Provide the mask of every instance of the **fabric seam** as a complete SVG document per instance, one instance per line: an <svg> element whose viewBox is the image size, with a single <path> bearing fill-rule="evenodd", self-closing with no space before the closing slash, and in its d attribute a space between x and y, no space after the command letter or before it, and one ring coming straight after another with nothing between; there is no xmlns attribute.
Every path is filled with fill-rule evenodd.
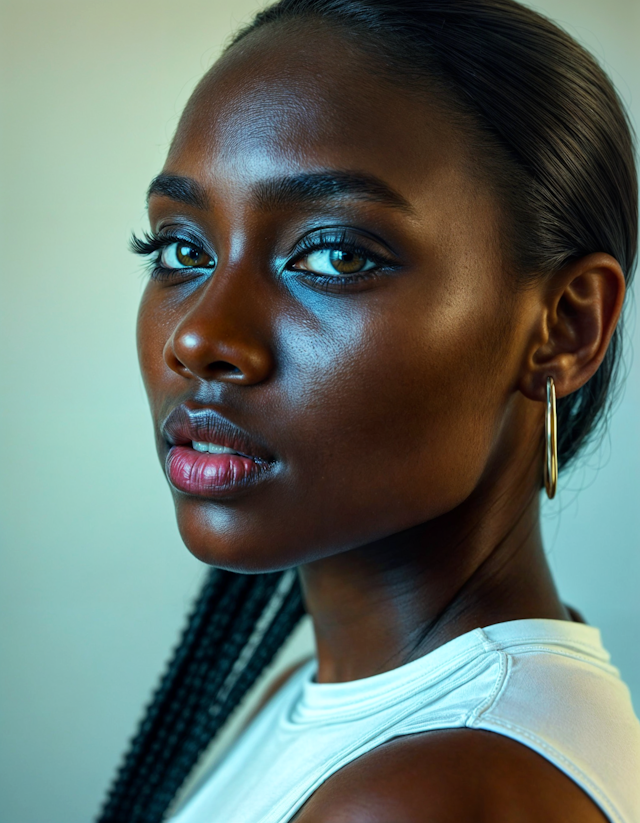
<svg viewBox="0 0 640 823"><path fill-rule="evenodd" d="M469 712L465 721L465 726L474 727L480 717L492 707L497 701L505 688L511 668L511 658L507 653L499 649L494 649L493 654L497 655L499 664L495 683L488 697L486 697L476 706Z"/></svg>
<svg viewBox="0 0 640 823"><path fill-rule="evenodd" d="M616 667L599 660L584 656L577 652L551 648L547 646L529 646L524 649L519 649L515 652L507 652L513 657L533 653L544 653L580 661L595 667L608 674L616 680L620 680L619 671Z"/></svg>

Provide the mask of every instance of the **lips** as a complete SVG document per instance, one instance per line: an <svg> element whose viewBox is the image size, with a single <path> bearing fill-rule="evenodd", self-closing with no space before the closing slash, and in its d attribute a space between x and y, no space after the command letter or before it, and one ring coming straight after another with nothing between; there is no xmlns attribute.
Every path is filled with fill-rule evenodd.
<svg viewBox="0 0 640 823"><path fill-rule="evenodd" d="M162 431L171 448L167 456L165 466L168 477L173 486L180 491L198 496L217 497L228 495L251 486L266 475L275 462L274 456L258 440L210 409L191 409L183 405L173 410L164 423ZM205 444L223 447L226 451L222 453L220 449L205 450Z"/></svg>
<svg viewBox="0 0 640 823"><path fill-rule="evenodd" d="M167 441L173 446L189 445L193 442L201 442L214 443L231 449L258 462L271 463L275 458L260 442L212 410L205 408L194 410L182 405L174 409L167 418L162 428Z"/></svg>

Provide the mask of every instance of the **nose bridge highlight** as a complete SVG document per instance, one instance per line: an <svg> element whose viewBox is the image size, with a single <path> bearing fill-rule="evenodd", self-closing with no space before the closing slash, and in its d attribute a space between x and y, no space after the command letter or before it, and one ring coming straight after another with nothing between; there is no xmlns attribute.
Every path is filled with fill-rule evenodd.
<svg viewBox="0 0 640 823"><path fill-rule="evenodd" d="M274 366L268 331L265 327L266 301L256 293L256 279L245 266L226 266L215 271L185 315L179 321L165 348L165 358L172 368L185 374L207 379L220 379L243 383L256 383L266 379Z"/></svg>

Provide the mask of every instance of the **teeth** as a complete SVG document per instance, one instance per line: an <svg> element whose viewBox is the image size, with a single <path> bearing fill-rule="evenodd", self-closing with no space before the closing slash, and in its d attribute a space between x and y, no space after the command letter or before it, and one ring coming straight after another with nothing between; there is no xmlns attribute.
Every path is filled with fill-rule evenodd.
<svg viewBox="0 0 640 823"><path fill-rule="evenodd" d="M192 441L192 447L199 452L206 452L216 454L228 453L233 454L237 453L233 449L212 443Z"/></svg>

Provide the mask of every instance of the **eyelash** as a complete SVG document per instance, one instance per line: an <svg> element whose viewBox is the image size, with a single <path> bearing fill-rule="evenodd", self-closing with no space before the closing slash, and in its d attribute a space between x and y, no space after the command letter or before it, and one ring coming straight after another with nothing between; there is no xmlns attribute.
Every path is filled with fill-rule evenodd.
<svg viewBox="0 0 640 823"><path fill-rule="evenodd" d="M345 289L354 284L375 279L384 271L394 268L394 264L380 254L367 249L353 238L344 229L337 232L325 232L304 237L295 247L284 269L294 272L301 277L313 280L314 284L323 290L330 291ZM130 242L131 252L146 257L156 254L154 258L148 261L147 267L150 278L157 281L168 281L180 277L180 273L187 269L173 269L160 265L160 253L167 247L175 243L191 244L195 247L207 253L202 244L189 237L170 234L154 234L144 231L142 237L132 235ZM376 268L350 275L325 275L292 268L293 264L313 252L323 250L338 250L352 253L376 264ZM202 271L194 267L193 271Z"/></svg>
<svg viewBox="0 0 640 823"><path fill-rule="evenodd" d="M289 271L294 271L299 275L313 280L315 285L323 290L332 291L346 289L351 285L378 278L383 271L388 271L394 267L391 260L367 248L348 234L347 230L342 229L337 232L327 231L305 236L296 246L290 259L285 268ZM324 250L336 250L349 252L376 264L376 268L350 275L325 275L292 268L293 264L311 253Z"/></svg>
<svg viewBox="0 0 640 823"><path fill-rule="evenodd" d="M180 269L171 269L160 265L161 252L169 246L175 243L191 244L195 247L204 251L200 243L187 236L181 236L170 234L154 234L144 231L142 237L132 235L130 241L130 249L133 253L146 257L157 255L147 262L146 266L150 279L158 281L169 281L179 276Z"/></svg>

